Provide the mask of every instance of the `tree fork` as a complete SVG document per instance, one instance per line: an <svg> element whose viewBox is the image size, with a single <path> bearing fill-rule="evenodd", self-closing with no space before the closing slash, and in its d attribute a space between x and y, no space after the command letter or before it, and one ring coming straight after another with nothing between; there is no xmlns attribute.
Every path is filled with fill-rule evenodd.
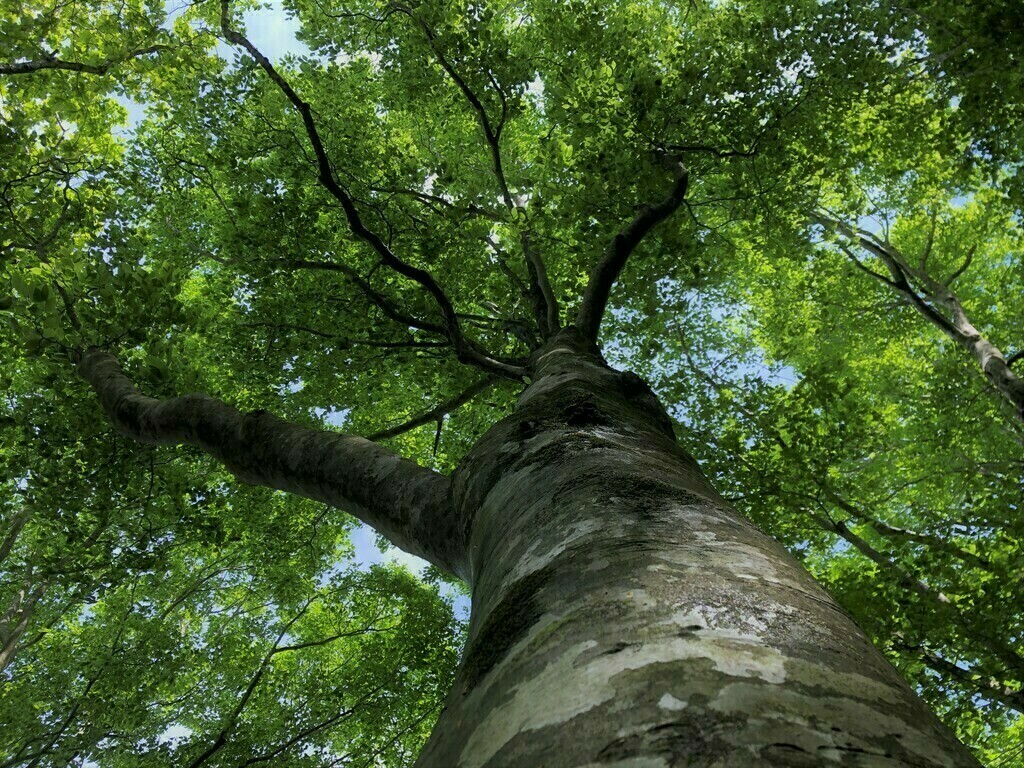
<svg viewBox="0 0 1024 768"><path fill-rule="evenodd" d="M569 328L533 356L534 383L521 395L514 413L494 426L477 444L453 475L454 506L466 529L474 597L467 646L456 682L417 768L465 768L605 766L818 766L822 765L971 766L978 765L849 618L789 553L726 505L674 438L670 420L648 387L637 376L608 369L587 337Z"/></svg>

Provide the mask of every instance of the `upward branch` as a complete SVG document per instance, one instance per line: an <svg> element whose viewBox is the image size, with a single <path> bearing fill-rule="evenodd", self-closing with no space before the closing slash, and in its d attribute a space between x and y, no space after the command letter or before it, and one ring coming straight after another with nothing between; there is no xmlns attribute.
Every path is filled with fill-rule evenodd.
<svg viewBox="0 0 1024 768"><path fill-rule="evenodd" d="M867 268L844 246L844 251L858 267L899 293L920 314L951 339L971 353L983 373L999 393L1012 404L1019 419L1024 419L1024 381L1011 370L1010 363L996 346L975 327L967 312L948 284L936 279L920 267L914 268L905 256L890 242L862 229L858 229L821 212L812 215L815 221L825 227L835 229L850 242L877 257L889 271L891 279L882 276ZM964 258L964 265L949 280L955 279L967 268L973 258L974 248ZM952 317L945 317L938 308L948 311ZM926 259L923 255L918 264L925 265ZM930 239L925 252L932 250Z"/></svg>
<svg viewBox="0 0 1024 768"><path fill-rule="evenodd" d="M123 372L117 360L110 354L94 348L82 353L77 369L95 391L104 411L119 431L139 441L154 445L193 445L217 459L242 482L288 492L342 509L371 526L399 547L429 561L448 572L465 577L466 553L449 503L449 479L402 458L383 447L359 437L300 427L262 411L246 414L205 394L191 394L163 401L143 395Z"/></svg>
<svg viewBox="0 0 1024 768"><path fill-rule="evenodd" d="M406 262L397 256L380 236L366 226L361 217L353 199L336 179L310 104L304 101L264 55L243 35L232 28L230 16L230 0L221 0L221 25L223 34L228 41L244 48L286 97L300 115L308 138L313 149L320 183L340 204L353 234L372 247L380 257L382 264L423 287L433 298L439 309L445 328L460 361L472 363L488 371L508 378L517 379L524 375L525 369L495 359L466 337L462 332L456 312L449 298L431 273Z"/></svg>
<svg viewBox="0 0 1024 768"><path fill-rule="evenodd" d="M659 202L642 208L626 228L615 236L604 256L591 272L577 316L576 325L585 338L596 343L602 318L613 286L631 254L650 230L677 210L683 202L688 188L689 176L687 169L679 162L669 162L674 176L674 182L667 196Z"/></svg>

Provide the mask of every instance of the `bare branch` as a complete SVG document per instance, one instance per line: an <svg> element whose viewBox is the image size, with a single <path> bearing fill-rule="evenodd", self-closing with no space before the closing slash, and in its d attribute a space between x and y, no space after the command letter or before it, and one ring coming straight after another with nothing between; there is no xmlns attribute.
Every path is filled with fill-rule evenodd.
<svg viewBox="0 0 1024 768"><path fill-rule="evenodd" d="M969 268L972 262L978 246L975 243L968 251L963 262L945 282L945 285L949 286Z"/></svg>
<svg viewBox="0 0 1024 768"><path fill-rule="evenodd" d="M332 340L341 348L347 348L353 346L365 346L384 349L422 348L442 348L450 346L447 341L424 341L411 338L401 341L387 341L372 339L358 339L322 331L300 324L260 322L249 322L243 324L244 327L255 328L265 328L271 330L294 331L305 333L322 338Z"/></svg>
<svg viewBox="0 0 1024 768"><path fill-rule="evenodd" d="M926 665L948 679L954 680L959 684L973 689L977 694L986 699L996 699L1003 705L1024 713L1024 691L1011 688L993 678L987 677L971 669L966 669L925 647L903 644L902 648L919 656Z"/></svg>
<svg viewBox="0 0 1024 768"><path fill-rule="evenodd" d="M585 338L596 343L601 322L612 287L633 251L651 229L676 211L683 202L688 188L689 174L681 162L672 162L671 167L675 180L668 195L658 203L646 206L638 212L631 222L623 231L616 235L601 261L592 269L575 324Z"/></svg>
<svg viewBox="0 0 1024 768"><path fill-rule="evenodd" d="M391 299L373 289L367 280L361 277L356 270L342 263L323 261L301 260L292 260L283 263L287 266L297 269L315 270L339 272L359 287L369 301L382 310L387 317L406 327L411 327L445 336L447 336L446 328L440 325L411 316L401 311Z"/></svg>
<svg viewBox="0 0 1024 768"><path fill-rule="evenodd" d="M840 249L851 261L857 268L874 278L894 288L898 287L896 283L883 275L876 272L865 265L853 252L849 247L844 244L840 244Z"/></svg>
<svg viewBox="0 0 1024 768"><path fill-rule="evenodd" d="M710 154L718 158L723 158L740 157L747 158L755 156L757 152L756 148L745 150L723 149L707 145L693 145L671 144L664 148L670 152L678 154L693 153L701 153Z"/></svg>
<svg viewBox="0 0 1024 768"><path fill-rule="evenodd" d="M129 60L150 54L170 50L173 46L161 44L157 44L130 51L121 56L96 64L67 61L58 58L58 54L53 52L41 59L7 63L0 63L0 75L22 75L44 70L61 70L85 73L97 75L104 75L113 67Z"/></svg>
<svg viewBox="0 0 1024 768"><path fill-rule="evenodd" d="M919 269L923 271L927 269L927 262L930 256L934 244L934 240L937 227L937 208L933 207L930 216L930 224L926 242L919 261Z"/></svg>
<svg viewBox="0 0 1024 768"><path fill-rule="evenodd" d="M477 382L466 389L455 397L440 404L434 408L402 424L382 430L368 436L367 439L375 442L400 435L424 425L441 421L446 416L471 400L494 385L498 379L494 377L488 377Z"/></svg>
<svg viewBox="0 0 1024 768"><path fill-rule="evenodd" d="M499 98L503 110L497 126L493 125L483 104L442 51L432 29L423 21L418 22L437 61L463 94L480 122L491 156L493 172L499 187L502 199L509 210L525 217L526 209L512 196L504 171L500 143L501 132L508 117L508 106L505 96L493 74L488 71L488 77ZM534 312L542 337L548 338L559 330L561 324L559 305L550 284L545 264L527 232L520 231L520 240L529 273L533 294ZM410 9L402 8L403 12L412 17Z"/></svg>
<svg viewBox="0 0 1024 768"><path fill-rule="evenodd" d="M891 525L870 515L862 509L855 506L821 483L824 492L831 502L844 511L868 525L878 534L887 538L916 543L947 554L977 568L991 572L991 563L987 559L962 549L952 542L940 536L930 535Z"/></svg>

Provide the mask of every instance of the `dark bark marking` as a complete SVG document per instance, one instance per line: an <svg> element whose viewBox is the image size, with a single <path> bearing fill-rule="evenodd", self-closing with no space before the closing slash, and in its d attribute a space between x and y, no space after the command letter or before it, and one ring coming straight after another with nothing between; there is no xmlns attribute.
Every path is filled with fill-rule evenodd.
<svg viewBox="0 0 1024 768"><path fill-rule="evenodd" d="M619 497L629 499L642 516L647 512L668 502L687 505L706 504L712 503L710 499L698 495L675 484L642 474L625 474L602 468L595 471L580 473L562 486L552 499L556 504L562 503L578 488L585 487L594 491L601 498Z"/></svg>
<svg viewBox="0 0 1024 768"><path fill-rule="evenodd" d="M822 761L817 755L810 753L802 747L788 742L780 742L771 744L760 750L758 757L766 760L769 765L785 766L787 768L817 768L822 765Z"/></svg>
<svg viewBox="0 0 1024 768"><path fill-rule="evenodd" d="M643 378L631 371L623 371L618 380L619 388L622 395L632 406L639 406L650 418L659 431L676 443L674 424L654 392Z"/></svg>
<svg viewBox="0 0 1024 768"><path fill-rule="evenodd" d="M637 648L644 644L640 642L629 642L619 641L609 646L592 648L581 653L573 662L573 667L578 668L585 667L589 664L596 658L620 653L629 648Z"/></svg>
<svg viewBox="0 0 1024 768"><path fill-rule="evenodd" d="M567 426L579 428L607 426L612 422L588 396L578 401L570 404L563 412L563 419Z"/></svg>
<svg viewBox="0 0 1024 768"><path fill-rule="evenodd" d="M481 630L466 649L461 674L463 681L463 695L468 694L488 672L500 663L511 649L545 613L537 595L551 579L555 568L550 564L517 581L506 593L499 604L490 612Z"/></svg>
<svg viewBox="0 0 1024 768"><path fill-rule="evenodd" d="M713 716L689 718L686 722L671 722L650 727L645 731L620 738L606 746L597 756L598 762L613 763L640 756L649 757L660 756L667 759L672 768L679 766L715 765L718 759L727 756L736 749L718 734L728 729L729 722Z"/></svg>

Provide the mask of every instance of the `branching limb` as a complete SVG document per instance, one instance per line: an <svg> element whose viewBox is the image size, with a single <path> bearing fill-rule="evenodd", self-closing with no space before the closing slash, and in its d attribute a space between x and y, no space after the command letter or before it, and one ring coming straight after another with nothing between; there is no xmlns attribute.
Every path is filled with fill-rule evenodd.
<svg viewBox="0 0 1024 768"><path fill-rule="evenodd" d="M845 512L865 523L881 536L900 541L911 542L925 546L935 551L941 551L972 566L991 573L991 563L987 559L959 547L953 542L938 536L926 534L891 525L868 514L822 484L823 491L830 501Z"/></svg>
<svg viewBox="0 0 1024 768"><path fill-rule="evenodd" d="M915 654L929 667L941 675L975 691L983 698L996 700L1008 707L1024 713L1024 691L1014 689L993 678L988 677L973 670L964 668L939 655L934 651L923 646L912 646L903 644L901 649Z"/></svg>
<svg viewBox="0 0 1024 768"><path fill-rule="evenodd" d="M575 324L585 338L596 344L600 326L611 290L629 257L648 232L656 225L667 218L678 209L683 202L688 188L689 176L687 169L680 162L672 162L671 167L674 177L674 182L670 191L664 199L652 205L645 206L622 232L616 235L601 261L592 269Z"/></svg>
<svg viewBox="0 0 1024 768"><path fill-rule="evenodd" d="M378 307L387 317L404 326L415 328L440 335L447 336L446 330L442 325L417 318L402 312L392 300L372 288L369 283L353 268L341 263L325 261L299 260L292 260L285 263L289 267L300 269L330 271L341 273L357 286L371 303Z"/></svg>
<svg viewBox="0 0 1024 768"><path fill-rule="evenodd" d="M839 248L850 260L856 268L864 272L879 281L893 288L898 288L897 284L890 279L866 266L846 244L840 244Z"/></svg>
<svg viewBox="0 0 1024 768"><path fill-rule="evenodd" d="M447 415L469 402L474 398L494 385L498 379L494 377L488 377L481 380L472 385L455 397L438 405L434 408L402 424L385 429L368 436L367 439L375 442L400 435L424 425L439 422Z"/></svg>
<svg viewBox="0 0 1024 768"><path fill-rule="evenodd" d="M248 704L260 683L270 669L274 657L282 653L326 645L341 639L383 630L368 626L357 629L341 632L312 641L290 645L281 645L283 641L297 621L303 617L310 607L321 595L316 595L305 603L296 615L284 624L277 637L274 644L265 654L235 706L228 714L213 743L189 764L189 768L199 768L204 764L226 744ZM347 708L319 727L325 727L329 724L351 714L352 708ZM286 748L292 744L286 742Z"/></svg>
<svg viewBox="0 0 1024 768"><path fill-rule="evenodd" d="M493 74L488 71L488 77L499 98L501 105L501 116L496 124L492 122L483 103L447 57L439 45L434 31L424 22L418 21L430 48L440 65L460 90L476 115L481 127L490 152L493 172L503 201L510 211L525 216L526 209L511 193L504 170L500 144L501 134L508 116L508 105L505 96ZM542 337L547 339L560 329L560 309L550 284L545 264L526 230L521 230L520 241L529 273L533 295L534 314ZM411 9L396 6L412 18Z"/></svg>
<svg viewBox="0 0 1024 768"><path fill-rule="evenodd" d="M1015 649L987 635L980 626L972 624L947 595L909 572L891 558L878 550L857 534L843 520L836 520L825 514L820 514L807 510L809 517L823 529L837 534L863 555L879 566L881 572L892 578L905 588L918 594L936 614L957 625L968 639L988 652L1014 676L1024 675L1024 660Z"/></svg>
<svg viewBox="0 0 1024 768"><path fill-rule="evenodd" d="M431 273L406 262L397 256L380 236L365 225L352 197L337 181L310 105L302 99L268 59L245 36L233 29L230 17L230 0L221 0L221 25L223 34L228 41L245 49L299 113L314 153L319 182L340 204L353 234L376 251L384 265L419 285L429 293L436 303L442 317L445 333L451 341L460 361L474 364L490 372L517 379L524 375L525 368L495 360L477 345L463 335L455 310L449 298Z"/></svg>
<svg viewBox="0 0 1024 768"><path fill-rule="evenodd" d="M491 221L500 222L504 220L502 215L481 206L471 203L464 205L460 205L443 197L416 190L411 190L388 187L372 187L370 191L388 195L411 197L424 205L436 210L436 206L467 217L481 217Z"/></svg>
<svg viewBox="0 0 1024 768"><path fill-rule="evenodd" d="M93 348L80 355L78 370L95 391L104 411L119 431L141 442L156 445L193 445L222 462L240 481L292 493L345 510L371 526L400 548L432 562L445 571L465 577L466 556L450 504L448 478L403 459L383 447L359 437L299 427L262 411L246 414L205 394L191 394L163 401L143 395L122 370L117 360L109 353Z"/></svg>
<svg viewBox="0 0 1024 768"><path fill-rule="evenodd" d="M862 266L869 273L887 283L900 294L926 319L950 338L970 352L987 378L1001 395L1013 405L1017 417L1024 420L1024 381L1011 370L1010 363L996 346L976 328L958 298L948 285L936 279L923 269L912 267L904 255L888 241L864 230L854 228L839 220L823 213L815 213L812 218L820 224L837 231L854 244L876 256L890 272L892 279L886 279ZM973 247L950 280L955 279L969 267L974 253ZM952 320L935 308L940 307L950 313Z"/></svg>

